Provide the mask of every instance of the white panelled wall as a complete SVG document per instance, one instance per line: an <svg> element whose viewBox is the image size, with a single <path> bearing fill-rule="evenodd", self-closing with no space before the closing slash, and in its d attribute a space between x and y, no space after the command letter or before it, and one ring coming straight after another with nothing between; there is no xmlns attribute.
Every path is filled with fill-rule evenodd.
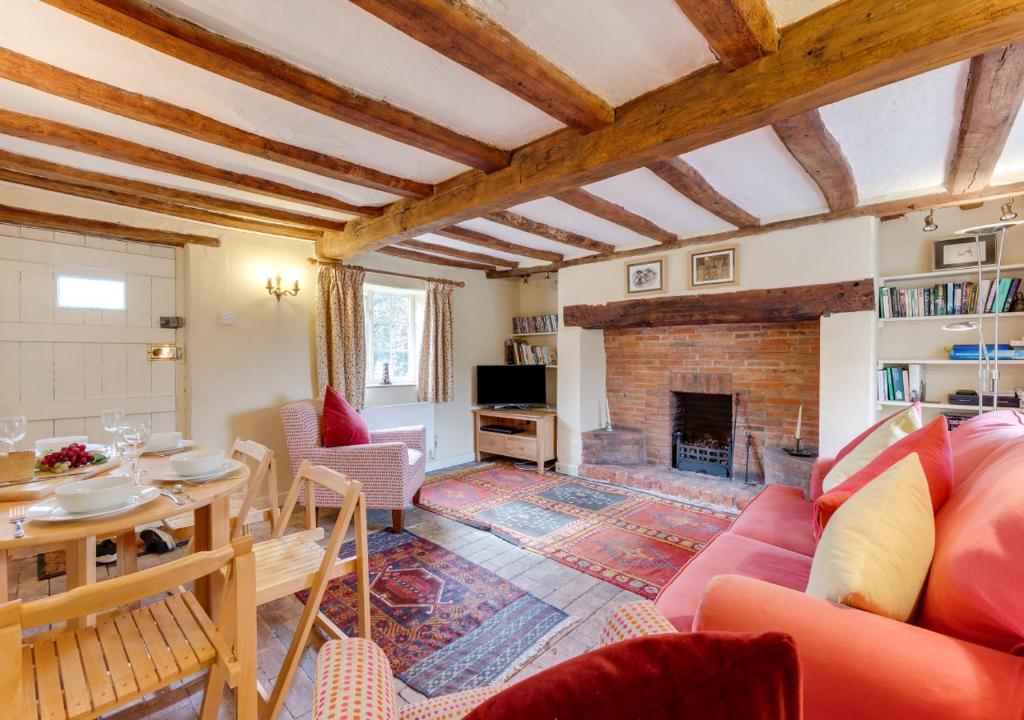
<svg viewBox="0 0 1024 720"><path fill-rule="evenodd" d="M86 434L94 441L107 441L98 416L107 408L123 408L131 416L150 417L154 431L175 430L175 362L147 360L146 346L151 343L175 343L175 331L159 329L159 316L175 315L175 249L166 247L0 224L0 415L23 414L29 417L29 435L20 445L28 448L34 439L56 435ZM125 310L70 309L57 307L56 281L59 274L124 280L126 284Z"/></svg>

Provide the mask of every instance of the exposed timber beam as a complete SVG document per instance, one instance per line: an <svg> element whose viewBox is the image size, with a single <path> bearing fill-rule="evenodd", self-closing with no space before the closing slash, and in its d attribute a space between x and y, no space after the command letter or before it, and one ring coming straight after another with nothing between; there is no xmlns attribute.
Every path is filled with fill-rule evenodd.
<svg viewBox="0 0 1024 720"><path fill-rule="evenodd" d="M516 150L509 167L487 174L465 175L440 184L429 198L393 202L380 218L352 220L343 233L326 233L319 250L324 257L346 258L411 237L643 167L665 157L676 156L810 110L1024 39L1024 0L912 0L880 3L876 0L841 0L782 30L778 52L729 73L717 65L670 84L617 108L615 123L582 136L572 128L554 133Z"/></svg>
<svg viewBox="0 0 1024 720"><path fill-rule="evenodd" d="M136 121L151 125L195 139L345 182L406 197L424 197L432 191L432 185L394 176L319 152L248 132L196 112L87 78L0 47L0 77L61 97Z"/></svg>
<svg viewBox="0 0 1024 720"><path fill-rule="evenodd" d="M402 258L427 263L474 270L480 270L486 272L495 270L494 266L490 265L438 256L392 246L377 249L377 252Z"/></svg>
<svg viewBox="0 0 1024 720"><path fill-rule="evenodd" d="M322 114L389 138L482 170L491 171L507 165L509 153L464 135L386 102L365 96L281 59L215 33L139 0L45 0L48 4L184 62Z"/></svg>
<svg viewBox="0 0 1024 720"><path fill-rule="evenodd" d="M676 0L677 4L693 25L704 37L716 55L727 68L734 69L748 64L777 51L779 42L779 32L771 11L763 0Z"/></svg>
<svg viewBox="0 0 1024 720"><path fill-rule="evenodd" d="M615 245L595 240L570 231L548 225L508 211L500 211L485 215L484 219L577 248L601 254L607 254L615 251Z"/></svg>
<svg viewBox="0 0 1024 720"><path fill-rule="evenodd" d="M474 230L457 226L450 226L437 229L433 232L438 235L489 249L541 260L554 263L560 262L565 258L560 253L514 244Z"/></svg>
<svg viewBox="0 0 1024 720"><path fill-rule="evenodd" d="M951 192L963 192L984 188L988 185L1024 99L1024 43L1012 44L972 58L957 143L947 177L946 186Z"/></svg>
<svg viewBox="0 0 1024 720"><path fill-rule="evenodd" d="M818 111L813 110L773 123L773 128L790 153L817 184L823 195L830 210L837 211L853 207L858 203L857 187L849 164L837 142L825 126Z"/></svg>
<svg viewBox="0 0 1024 720"><path fill-rule="evenodd" d="M611 106L491 19L462 0L350 0L355 4L414 39L487 79L569 126L586 131L607 125L614 120L614 111Z"/></svg>
<svg viewBox="0 0 1024 720"><path fill-rule="evenodd" d="M631 211L581 188L578 188L557 194L553 198L607 221L613 223L661 243L670 242L678 239L675 234L662 228L648 219Z"/></svg>
<svg viewBox="0 0 1024 720"><path fill-rule="evenodd" d="M502 267L511 268L519 267L519 262L491 255L458 249L416 240L405 240L396 247L411 249L479 263Z"/></svg>
<svg viewBox="0 0 1024 720"><path fill-rule="evenodd" d="M44 229L73 232L118 239L124 239L155 244L179 247L189 244L212 246L220 246L220 240L214 237L129 226L116 223L43 212L4 205L0 205L0 222L34 227Z"/></svg>
<svg viewBox="0 0 1024 720"><path fill-rule="evenodd" d="M0 180L21 185L127 207L133 208L204 223L254 232L312 241L321 239L322 231L282 224L243 218L175 204L113 190L90 187L16 172L0 168Z"/></svg>
<svg viewBox="0 0 1024 720"><path fill-rule="evenodd" d="M20 173L93 188L118 191L132 195L226 214L284 223L317 229L343 230L346 222L235 200L227 199L86 170L40 159L0 150L0 168Z"/></svg>
<svg viewBox="0 0 1024 720"><path fill-rule="evenodd" d="M172 174L271 197L293 201L342 212L365 215L381 215L381 208L354 205L327 195L298 188L257 176L231 171L123 139L51 120L0 109L0 133Z"/></svg>
<svg viewBox="0 0 1024 720"><path fill-rule="evenodd" d="M760 223L757 218L737 205L717 191L696 169L678 157L672 157L649 164L647 168L680 194L714 215L738 227L756 226Z"/></svg>

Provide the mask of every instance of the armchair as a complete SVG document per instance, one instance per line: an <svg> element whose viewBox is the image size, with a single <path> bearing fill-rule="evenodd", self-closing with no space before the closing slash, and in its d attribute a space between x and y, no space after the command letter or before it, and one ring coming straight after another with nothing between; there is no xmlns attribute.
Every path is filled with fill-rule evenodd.
<svg viewBox="0 0 1024 720"><path fill-rule="evenodd" d="M401 532L404 525L404 508L418 500L419 491L425 479L426 453L426 431L422 425L370 431L370 444L340 447L323 447L321 437L322 400L302 400L282 407L281 412L293 472L297 472L303 460L332 469L361 484L367 508L392 510L393 532ZM315 506L340 507L344 501L340 495L318 485L314 489L312 502L306 501L304 488L300 493L298 500L307 506L307 515L312 516Z"/></svg>

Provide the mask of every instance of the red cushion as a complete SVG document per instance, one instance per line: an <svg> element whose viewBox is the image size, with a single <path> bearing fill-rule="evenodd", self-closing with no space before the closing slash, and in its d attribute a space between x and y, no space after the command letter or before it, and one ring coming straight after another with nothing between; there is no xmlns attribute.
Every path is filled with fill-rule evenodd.
<svg viewBox="0 0 1024 720"><path fill-rule="evenodd" d="M365 421L349 403L339 394L332 387L328 386L325 395L323 409L322 427L323 445L329 447L360 445L368 444L370 439L368 427Z"/></svg>
<svg viewBox="0 0 1024 720"><path fill-rule="evenodd" d="M899 440L884 451L862 469L852 475L831 491L820 496L814 503L814 533L819 539L828 521L838 508L859 490L900 460L913 453L918 454L928 482L933 508L936 513L949 497L952 486L953 466L950 439L946 418L940 415L924 427Z"/></svg>
<svg viewBox="0 0 1024 720"><path fill-rule="evenodd" d="M950 434L953 458L953 483L955 488L961 483L999 448L1007 443L1024 437L1024 415L1015 410L1006 409L983 414L964 423Z"/></svg>
<svg viewBox="0 0 1024 720"><path fill-rule="evenodd" d="M495 695L465 716L465 720L624 720L628 719L661 720L693 718L704 720L799 720L802 710L799 666L795 646L789 635L772 632L759 635L709 632L659 635L628 640L597 649L544 670Z"/></svg>

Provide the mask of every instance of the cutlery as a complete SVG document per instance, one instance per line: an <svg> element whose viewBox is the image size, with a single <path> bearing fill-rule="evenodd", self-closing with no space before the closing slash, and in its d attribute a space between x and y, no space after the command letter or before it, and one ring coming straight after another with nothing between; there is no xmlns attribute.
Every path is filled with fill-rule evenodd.
<svg viewBox="0 0 1024 720"><path fill-rule="evenodd" d="M12 536L16 539L23 538L25 534L23 525L26 515L26 506L21 505L10 508L9 513L9 521L15 524L14 535Z"/></svg>
<svg viewBox="0 0 1024 720"><path fill-rule="evenodd" d="M185 490L184 486L180 483L177 483L172 486L171 490L174 494L182 496L190 502L195 502L194 498Z"/></svg>
<svg viewBox="0 0 1024 720"><path fill-rule="evenodd" d="M160 488L159 490L160 494L165 496L172 500L176 505L181 506L187 504L187 502L183 500L169 490Z"/></svg>

